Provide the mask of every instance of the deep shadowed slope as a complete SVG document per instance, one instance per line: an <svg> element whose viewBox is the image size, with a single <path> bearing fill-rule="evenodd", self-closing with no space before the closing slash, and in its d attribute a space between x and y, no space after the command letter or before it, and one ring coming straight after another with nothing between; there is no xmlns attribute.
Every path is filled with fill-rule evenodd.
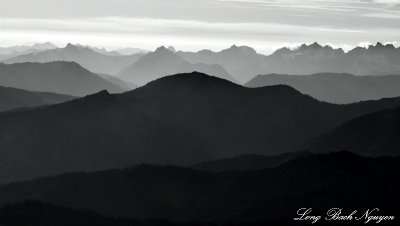
<svg viewBox="0 0 400 226"><path fill-rule="evenodd" d="M246 154L258 154L269 155L292 151L310 139L339 125L344 122L364 114L399 105L400 99L387 99L348 105L336 105L320 102L287 86L278 86L255 89L246 88L218 78L198 73L192 73L166 77L150 83L145 86L123 94L113 95L103 92L59 105L24 111L0 114L0 154L1 164L0 177L4 181L17 180L77 170L96 170L119 167L141 162L154 163L189 164Z"/></svg>
<svg viewBox="0 0 400 226"><path fill-rule="evenodd" d="M149 53L144 56L134 63L125 68L116 74L117 76L125 80L134 83L132 84L143 85L149 82L162 77L179 73L189 73L195 71L205 73L211 75L233 82L236 80L226 72L224 68L219 65L215 64L206 64L202 63L198 64L192 64L187 62L179 56L170 50L164 47L160 47L154 52Z"/></svg>
<svg viewBox="0 0 400 226"><path fill-rule="evenodd" d="M105 80L97 75L90 72L76 63L72 62L50 62L48 63L31 63L5 64L0 64L0 85L2 86L13 87L33 91L51 92L76 96L82 96L94 93L103 90L107 90L112 93L119 93L127 90Z"/></svg>
<svg viewBox="0 0 400 226"><path fill-rule="evenodd" d="M24 201L24 202L13 204L8 204L0 208L0 224L6 226L19 226L23 225L36 226L72 226L70 225L79 226L116 226L114 225L123 226L139 226L150 225L138 221L118 218L105 217L92 211L82 210L74 210L69 208L56 206L35 201Z"/></svg>
<svg viewBox="0 0 400 226"><path fill-rule="evenodd" d="M357 76L346 74L320 73L322 74L304 75L282 75L278 74L260 75L249 81L246 85L248 87L259 87L282 84L291 86L301 92L309 95L317 99L333 103L349 103L368 100L375 100L383 98L400 96L400 75L376 76Z"/></svg>
<svg viewBox="0 0 400 226"><path fill-rule="evenodd" d="M246 155L231 157L233 158L220 159L207 162L198 163L189 167L197 170L201 170L214 172L231 171L239 171L256 170L265 169L269 168L276 167L294 159L307 156L312 154L309 152L293 152L291 153L286 153L278 155L269 156L259 155Z"/></svg>
<svg viewBox="0 0 400 226"><path fill-rule="evenodd" d="M370 205L381 208L381 214L397 216L400 184L396 182L400 171L399 158L365 158L346 152L328 154L313 155L296 159L276 168L256 171L217 173L202 172L171 166L160 166L142 165L123 170L113 170L91 173L76 173L8 185L0 187L0 203L34 198L41 201L74 208L87 208L104 214L138 218L164 218L176 221L225 222L249 222L280 218L290 220L295 216L297 210L302 207L312 207L316 213L322 214L332 207L342 207L346 213L358 208L360 216ZM398 225L398 219L391 224Z"/></svg>
<svg viewBox="0 0 400 226"><path fill-rule="evenodd" d="M98 73L113 74L140 58L144 54L136 54L128 56L115 56L105 55L97 52L89 48L90 47L76 46L69 43L65 48L61 48L53 49L37 53L22 55L5 60L4 59L4 63L11 64L15 63L32 62L39 62L41 63L57 61L70 61L75 62L79 64L91 72Z"/></svg>
<svg viewBox="0 0 400 226"><path fill-rule="evenodd" d="M54 104L63 102L74 99L74 97L70 96L63 95L51 93L37 92L32 92L15 88L3 87L0 86L0 112L23 107L30 107L44 105Z"/></svg>
<svg viewBox="0 0 400 226"><path fill-rule="evenodd" d="M357 118L343 124L331 132L319 137L312 142L307 149L316 152L324 152L334 150L346 149L360 154L376 156L381 155L400 155L400 106L399 108L388 110L384 110Z"/></svg>

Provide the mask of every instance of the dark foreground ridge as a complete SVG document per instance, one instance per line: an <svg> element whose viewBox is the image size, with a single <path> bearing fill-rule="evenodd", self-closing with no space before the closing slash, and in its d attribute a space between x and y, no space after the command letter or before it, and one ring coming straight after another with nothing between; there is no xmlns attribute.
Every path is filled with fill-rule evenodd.
<svg viewBox="0 0 400 226"><path fill-rule="evenodd" d="M0 114L0 183L29 179L68 172L83 171L92 171L125 167L133 164L144 163L186 165L246 154L270 155L293 151L313 138L359 116L400 105L400 98L385 99L346 105L337 105L321 102L302 94L291 87L282 85L262 88L246 88L218 78L195 72L166 77L152 82L145 86L126 93L114 95L104 91L96 94L57 105Z"/></svg>
<svg viewBox="0 0 400 226"><path fill-rule="evenodd" d="M190 222L227 224L234 222L241 225L250 225L255 222L266 222L280 219L293 225L292 219L299 208L308 207L313 208L316 214L324 214L328 209L336 207L344 208L346 212L354 210L364 211L368 208L381 208L381 214L397 216L400 184L397 179L400 172L400 157L368 158L343 151L334 153L310 155L300 157L273 168L251 171L234 171L214 173L173 166L139 165L122 170L112 170L90 173L73 173L26 182L22 182L0 186L0 205L7 203L34 199L46 203L77 209L86 209L110 216L142 220L149 219L165 219L171 221L185 223ZM9 207L4 209L0 214L29 214L29 206L20 205L13 208L21 208L21 213ZM42 212L49 213L46 209Z"/></svg>

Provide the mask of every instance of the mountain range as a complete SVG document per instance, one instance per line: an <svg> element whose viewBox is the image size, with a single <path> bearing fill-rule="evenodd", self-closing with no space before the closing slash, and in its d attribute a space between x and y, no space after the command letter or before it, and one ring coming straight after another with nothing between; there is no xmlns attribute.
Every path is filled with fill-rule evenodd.
<svg viewBox="0 0 400 226"><path fill-rule="evenodd" d="M31 46L21 45L23 46L20 46L0 47L0 61L15 57L21 55L36 53L52 49L59 48L53 44L49 42L45 42L47 43L38 43Z"/></svg>
<svg viewBox="0 0 400 226"><path fill-rule="evenodd" d="M337 105L321 102L303 94L290 87L281 85L254 89L240 86L225 80L199 73L173 75L159 79L132 91L121 94L112 95L105 91L61 104L15 112L0 113L0 177L2 182L26 179L74 171L89 171L123 167L142 162L153 163L186 165L198 162L252 153L266 155L293 151L313 138L359 116L400 105L400 98L395 98L344 105Z"/></svg>
<svg viewBox="0 0 400 226"><path fill-rule="evenodd" d="M265 67L265 56L257 53L254 49L246 46L238 46L234 45L229 48L219 52L215 52L208 50L204 50L197 52L186 52L180 51L176 54L181 57L187 61L194 64L202 63L209 64L216 64L220 65L226 69L233 77L241 83L245 83L256 75L261 74L267 70Z"/></svg>
<svg viewBox="0 0 400 226"><path fill-rule="evenodd" d="M159 78L167 75L171 75L179 73L189 73L195 71L201 72L221 78L232 82L236 82L234 78L226 72L224 68L219 65L215 64L206 64L202 63L198 64L193 64L189 63L184 60L179 56L169 49L164 47L160 47L154 52L149 53L142 57L132 64L122 70L116 74L116 76L132 83L139 85L143 85L149 82Z"/></svg>
<svg viewBox="0 0 400 226"><path fill-rule="evenodd" d="M67 101L74 99L74 97L70 96L63 95L51 93L39 92L32 92L24 90L6 87L0 87L0 112L18 108L23 108L55 104Z"/></svg>
<svg viewBox="0 0 400 226"><path fill-rule="evenodd" d="M92 72L97 73L109 74L113 74L130 64L134 62L144 54L140 53L132 55L127 56L123 55L115 55L103 54L88 47L77 45L73 45L69 43L66 47L62 48L58 48L31 54L21 55L15 57L4 60L3 62L7 64L19 63L28 62L41 62L39 63L58 61L70 61L75 62L79 64L83 67Z"/></svg>
<svg viewBox="0 0 400 226"><path fill-rule="evenodd" d="M400 74L400 49L391 44L384 45L378 42L375 46L363 47L357 47L346 53L341 49L335 49L328 45L322 46L318 43L314 43L309 45L304 44L297 48L291 49L285 47L277 50L270 55L264 55L258 54L255 50L250 47L244 46L239 47L235 45L228 49L217 52L213 52L209 50L204 50L197 52L186 52L178 51L177 54L190 63L196 63L219 64L224 67L227 71L241 83L244 84L258 75L274 73L277 74L306 75L318 73L347 73L357 75L379 75Z"/></svg>
<svg viewBox="0 0 400 226"><path fill-rule="evenodd" d="M28 63L4 64L0 62L0 85L4 86L17 88L31 91L50 92L75 96L82 96L98 92L102 90L108 90L109 92L116 93L125 91L127 90L116 84L106 80L97 75L92 73L75 62L60 62L38 63Z"/></svg>
<svg viewBox="0 0 400 226"><path fill-rule="evenodd" d="M395 75L400 74L400 49L391 44L382 44L378 42L375 46L363 47L357 47L347 52L340 48L335 49L328 45L323 46L315 42L308 45L304 44L296 48L281 48L269 55L260 54L250 47L234 45L217 53L210 50L203 50L196 52L177 51L174 47L163 47L149 53L143 50L132 48L128 48L112 51L108 51L103 48L69 44L64 48L58 48L45 51L37 51L33 53L20 55L2 61L5 63L34 62L69 61L77 62L92 72L113 75L117 74L122 78L128 78L131 83L138 79L138 85L142 85L155 78L172 74L199 71L240 83L245 84L258 75L267 74L307 75L319 73L343 73L357 75ZM135 64L140 57L145 57L139 63ZM172 59L168 60L162 59L167 55ZM167 49L172 53L166 54Z"/></svg>
<svg viewBox="0 0 400 226"><path fill-rule="evenodd" d="M347 73L357 75L377 75L400 74L400 49L391 44L384 45L378 42L375 46L370 46L367 48L361 47L357 47L346 53L341 49L334 49L328 45L322 46L317 43L309 45L304 44L295 49L283 48L276 51L267 57L267 64L268 72L263 74L272 73L298 75L312 74L324 72L341 73Z"/></svg>
<svg viewBox="0 0 400 226"><path fill-rule="evenodd" d="M237 171L214 173L173 166L138 165L127 168L88 173L81 172L4 185L0 187L0 204L34 199L45 203L77 209L91 210L109 216L131 218L139 220L150 219L164 219L184 223L194 222L221 225L232 223L232 225L251 225L256 222L261 222L253 225L291 225L298 209L304 207L312 207L315 214L322 214L333 207L342 208L347 213L357 209L359 218L371 206L377 206L386 215L396 215L398 209L399 191L398 175L400 171L399 157L383 158L369 158L356 155L349 152L342 151L333 153L310 155L296 158L273 168L241 172ZM285 219L284 224L265 224L268 220ZM385 225L397 225L399 221L395 216L395 221L380 222ZM365 220L352 222L365 225ZM321 220L321 224L328 221Z"/></svg>
<svg viewBox="0 0 400 226"><path fill-rule="evenodd" d="M377 100L382 98L395 97L400 96L400 75L365 76L356 76L348 74L320 73L319 74L305 75L289 75L277 74L261 75L257 76L248 82L245 86L250 87L261 87L282 84L290 86L303 93L311 96L319 100L333 103L344 104L361 101L372 100Z"/></svg>

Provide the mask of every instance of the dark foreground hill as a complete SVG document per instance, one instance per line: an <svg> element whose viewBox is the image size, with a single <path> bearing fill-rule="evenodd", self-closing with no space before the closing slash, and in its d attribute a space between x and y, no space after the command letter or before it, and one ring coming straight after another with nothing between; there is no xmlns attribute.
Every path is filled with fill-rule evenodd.
<svg viewBox="0 0 400 226"><path fill-rule="evenodd" d="M241 226L250 222L265 221L276 219L285 219L291 223L299 208L313 208L314 214L325 214L328 209L336 207L343 208L343 212L348 214L357 209L360 216L369 208L380 208L379 215L397 215L400 185L397 179L400 172L400 158L371 158L361 157L348 152L337 152L328 154L312 155L295 159L275 168L255 171L211 173L172 166L139 165L123 170L112 170L90 173L75 173L6 185L0 188L0 203L19 201L33 199L52 204L74 208L93 210L108 216L119 216L140 219L152 218L165 219L181 222L212 222L225 223L234 222ZM396 218L392 225L399 224Z"/></svg>
<svg viewBox="0 0 400 226"><path fill-rule="evenodd" d="M332 150L345 149L357 153L374 156L385 155L391 155L396 156L400 154L400 106L397 109L385 110L359 117L343 124L334 130L315 139L307 149L316 152L326 152Z"/></svg>
<svg viewBox="0 0 400 226"><path fill-rule="evenodd" d="M9 110L17 108L27 107L31 107L43 105L55 104L63 102L74 99L74 97L70 96L63 95L51 93L37 92L32 92L24 90L6 87L0 87L0 112Z"/></svg>
<svg viewBox="0 0 400 226"><path fill-rule="evenodd" d="M288 75L278 74L260 75L255 77L246 84L247 87L259 87L282 84L290 86L303 93L311 96L317 99L333 103L350 103L368 100L375 100L383 98L400 96L400 75L362 76L356 76L348 74L320 73L319 74L307 75Z"/></svg>
<svg viewBox="0 0 400 226"><path fill-rule="evenodd" d="M107 90L112 93L119 93L127 90L117 85L106 80L97 75L90 72L75 62L50 62L48 63L25 63L9 64L9 65L0 63L0 85L33 91L50 92L76 96L82 96L98 92L102 90Z"/></svg>
<svg viewBox="0 0 400 226"><path fill-rule="evenodd" d="M191 73L172 76L160 79L145 86L123 94L112 95L105 91L96 94L61 104L17 112L0 113L0 182L13 181L74 171L89 171L123 167L138 163L189 164L247 154L271 155L295 150L302 144L315 137L336 127L344 122L362 115L383 109L392 108L400 104L400 99L393 98L347 105L337 105L320 102L287 86L277 86L254 89L246 88L224 80L198 73Z"/></svg>

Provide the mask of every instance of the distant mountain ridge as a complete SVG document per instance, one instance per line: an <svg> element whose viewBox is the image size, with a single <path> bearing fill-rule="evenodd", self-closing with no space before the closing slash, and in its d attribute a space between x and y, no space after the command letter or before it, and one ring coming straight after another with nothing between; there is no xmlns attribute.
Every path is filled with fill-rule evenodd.
<svg viewBox="0 0 400 226"><path fill-rule="evenodd" d="M254 89L246 88L218 78L199 73L192 73L163 77L144 86L122 94L112 95L105 91L61 104L16 112L7 112L0 115L0 159L4 160L0 165L0 175L0 179L5 182L75 171L89 171L123 167L137 163L177 164L184 165L247 154L270 155L293 151L298 147L313 138L359 116L400 105L400 98L395 98L364 102L348 105L337 105L321 102L303 94L290 87L281 85Z"/></svg>
<svg viewBox="0 0 400 226"><path fill-rule="evenodd" d="M79 64L88 70L95 73L113 74L130 64L134 62L143 55L140 53L128 56L116 55L105 55L88 47L73 45L69 43L66 47L62 48L53 49L37 53L17 56L3 61L4 63L9 64L27 62L41 62L39 63L58 61L70 61L75 62Z"/></svg>
<svg viewBox="0 0 400 226"><path fill-rule="evenodd" d="M180 51L176 54L191 63L196 63L217 64L223 67L233 76L241 83L246 82L256 75L261 73L266 70L265 65L265 56L257 53L254 49L246 46L238 46L234 45L229 48L219 52L215 52L208 50L204 50L196 52L184 52Z"/></svg>
<svg viewBox="0 0 400 226"><path fill-rule="evenodd" d="M55 104L71 100L75 98L75 97L57 94L52 93L38 92L32 92L15 88L3 87L0 86L0 112L18 108L22 108L38 106L45 105Z"/></svg>
<svg viewBox="0 0 400 226"><path fill-rule="evenodd" d="M363 47L357 47L346 53L341 48L335 49L328 45L322 46L316 42L309 45L303 44L297 48L291 49L285 47L277 50L270 55L264 55L256 53L256 51L250 47L244 46L239 47L235 45L228 49L217 52L213 52L209 50L204 50L196 52L186 52L178 51L177 54L189 62L194 63L212 63L219 64L223 67L240 82L244 84L258 75L263 74L279 74L306 75L320 73L347 73L357 75L379 75L400 74L400 49L391 44L384 45L378 42L375 46Z"/></svg>
<svg viewBox="0 0 400 226"><path fill-rule="evenodd" d="M268 73L286 74L299 75L321 73L327 72L338 73L347 73L357 75L377 75L400 74L400 49L391 44L384 45L378 42L375 46L370 46L367 48L357 47L346 53L341 49L334 49L329 46L322 46L317 43L314 43L308 46L304 44L298 48L293 50L286 48L281 49L276 51L267 57L267 63Z"/></svg>
<svg viewBox="0 0 400 226"><path fill-rule="evenodd" d="M344 104L369 100L377 100L382 98L395 97L400 96L400 75L365 76L355 76L350 74L320 73L319 74L307 75L288 75L278 74L260 75L249 81L245 86L250 87L259 87L282 84L288 85L305 94L307 94L319 100L320 100L332 103Z"/></svg>
<svg viewBox="0 0 400 226"><path fill-rule="evenodd" d="M138 59L147 54L158 55L157 50L149 53L144 50L129 48L111 51L94 47L68 44L65 48L56 49L23 55L4 60L5 63L29 62L74 61L93 72L112 75L117 74L123 77L138 77L140 86L160 76L197 71L212 74L230 81L234 80L243 85L260 74L277 74L306 75L320 73L345 73L357 75L381 75L400 74L400 49L391 44L383 44L378 42L375 46L363 47L357 47L347 52L340 48L336 49L328 45L322 46L316 42L308 45L304 44L296 48L290 48L284 47L269 55L258 54L252 47L234 45L227 49L216 52L205 50L194 52L177 51L174 47L163 48L174 54L171 58L179 58L186 63L175 60L159 62L157 58L147 57L140 64L133 65ZM161 73L163 68L166 73ZM144 74L139 75L131 73ZM134 55L126 55L131 53ZM169 65L173 63L177 65Z"/></svg>
<svg viewBox="0 0 400 226"><path fill-rule="evenodd" d="M195 71L204 73L218 77L232 82L237 82L234 78L226 72L224 68L219 65L215 64L193 64L189 63L184 60L179 56L169 49L162 46L155 51L147 54L139 59L134 63L125 68L116 74L116 76L133 83L139 85L143 85L154 80L162 77L167 75L171 75L179 73L189 73Z"/></svg>
<svg viewBox="0 0 400 226"><path fill-rule="evenodd" d="M60 62L38 63L29 63L4 64L0 62L0 85L33 91L50 92L75 96L82 96L98 92L102 90L107 90L113 93L119 93L127 90L96 75L74 62Z"/></svg>
<svg viewBox="0 0 400 226"><path fill-rule="evenodd" d="M21 55L28 54L36 53L47 50L58 48L57 46L49 42L45 42L47 43L38 43L31 45L33 46L28 46L24 45L20 46L0 47L0 61L2 61L11 58Z"/></svg>

